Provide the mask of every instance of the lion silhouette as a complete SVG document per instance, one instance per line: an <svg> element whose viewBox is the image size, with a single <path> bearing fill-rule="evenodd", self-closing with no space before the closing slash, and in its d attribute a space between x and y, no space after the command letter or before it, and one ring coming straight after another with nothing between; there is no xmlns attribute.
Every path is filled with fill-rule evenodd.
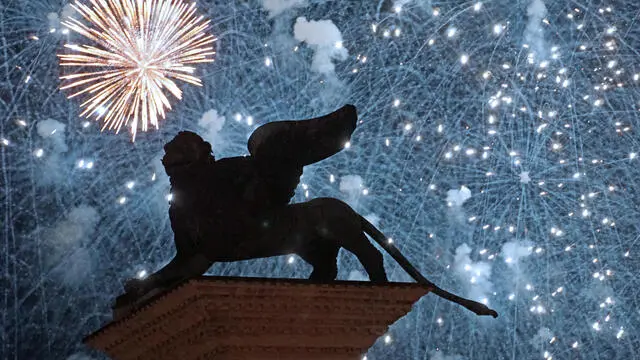
<svg viewBox="0 0 640 360"><path fill-rule="evenodd" d="M425 278L387 239L383 233L344 202L333 198L318 198L303 203L289 204L297 186L304 166L320 161L339 152L350 138L356 126L357 116L355 107L348 105L332 113L315 119L294 121L279 121L260 126L250 137L248 145L250 156L233 157L216 160L212 153L211 145L194 132L182 131L164 147L165 153L162 162L169 177L173 196L169 214L176 250L174 258L165 266L145 279L131 279L124 284L126 292L117 303L137 303L154 294L152 290L162 290L205 273L215 262L229 262L292 254L296 254L313 267L309 279L316 282L330 282L335 280L338 272L337 255L341 248L353 253L360 261L372 282L383 283L388 282L382 255L368 239L367 235L388 252L409 275L436 295L461 305L479 315L498 316L497 312L478 302L460 297L438 287Z"/></svg>
<svg viewBox="0 0 640 360"><path fill-rule="evenodd" d="M312 281L325 282L335 280L337 273L337 257L340 247L353 253L358 259L373 282L387 282L382 255L364 234L376 237L376 241L387 241L382 233L345 203L335 198L320 198L297 204L289 204L305 165L327 158L341 150L355 128L357 116L354 107L348 105L331 114L316 119L270 123L257 129L249 140L250 156L214 159L211 145L194 132L182 131L164 147L165 153L162 162L170 179L173 197L169 212L176 250L176 256L164 267L144 280L129 280L126 291L141 293L203 274L216 262L228 262L292 254L296 254L313 267L310 277Z"/></svg>

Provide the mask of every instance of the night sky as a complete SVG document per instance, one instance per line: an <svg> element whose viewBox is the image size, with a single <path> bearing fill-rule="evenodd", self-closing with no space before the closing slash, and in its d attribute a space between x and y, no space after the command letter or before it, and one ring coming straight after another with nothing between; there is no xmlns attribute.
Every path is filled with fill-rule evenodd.
<svg viewBox="0 0 640 360"><path fill-rule="evenodd" d="M197 1L198 12L212 20L209 32L216 37L214 63L197 64L194 75L202 80L203 87L177 82L183 93L181 101L170 97L172 107L157 129L137 133L134 143L128 129L101 131L101 122L80 116L82 99L68 99L59 77L75 70L60 67L57 55L65 52L64 44L85 41L60 23L67 17L79 16L66 2L53 0L0 0L0 359L103 359L81 344L81 339L111 319L110 306L128 278L145 276L163 266L174 254L169 218L169 182L160 163L162 145L183 129L197 132L212 143L216 158L246 154L246 139L256 127L266 122L317 117L349 103L357 106L360 122L348 146L338 155L306 168L294 201L324 196L339 197L377 225L430 280L446 289L488 304L500 313L499 319L483 318L428 294L367 352L367 360L400 359L440 360L513 359L640 359L639 293L640 243L640 4L637 0L603 1L524 0L462 1L397 0L393 1L267 0ZM213 266L209 274L219 275L305 278L312 269L299 258L289 256ZM367 280L363 268L350 253L340 252L339 279ZM412 281L386 254L386 268L392 281Z"/></svg>

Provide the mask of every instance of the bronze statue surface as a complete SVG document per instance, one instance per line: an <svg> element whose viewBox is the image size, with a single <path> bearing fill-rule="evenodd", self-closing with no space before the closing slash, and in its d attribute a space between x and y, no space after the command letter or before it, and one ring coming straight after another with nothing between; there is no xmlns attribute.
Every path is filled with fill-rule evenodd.
<svg viewBox="0 0 640 360"><path fill-rule="evenodd" d="M214 262L242 260L297 253L314 267L312 279L326 281L333 280L337 274L336 255L341 246L351 250L363 261L376 281L386 281L381 255L362 233L360 217L347 205L335 199L319 199L306 203L289 205L299 181L304 166L317 162L340 151L349 139L356 126L357 116L355 107L348 105L330 114L310 120L272 122L255 129L248 142L249 156L215 159L210 144L193 132L183 131L167 144L162 162L170 179L173 197L169 212L176 250L175 258L162 269L143 280L132 280L127 283L127 291L139 295L157 287L163 287L203 274ZM351 229L350 235L338 234L338 225Z"/></svg>
<svg viewBox="0 0 640 360"><path fill-rule="evenodd" d="M387 251L416 281L429 287L438 295L460 304L481 315L498 315L482 304L458 297L439 288L425 279L387 239L382 233L345 203L334 198L320 198L297 204L289 204L302 174L303 167L334 155L342 149L356 127L357 115L355 107L347 105L333 113L310 120L271 122L256 129L250 138L248 145L250 156L215 159L210 144L193 132L181 132L164 147L165 153L162 162L170 179L173 198L169 211L177 254L167 265L144 280L132 279L125 284L126 293L134 302L152 290L166 288L203 274L216 262L228 262L291 254L296 254L314 267L309 279L319 282L332 282L337 276L337 256L340 248L350 251L359 259L372 282L387 282L382 255L367 238L366 234Z"/></svg>

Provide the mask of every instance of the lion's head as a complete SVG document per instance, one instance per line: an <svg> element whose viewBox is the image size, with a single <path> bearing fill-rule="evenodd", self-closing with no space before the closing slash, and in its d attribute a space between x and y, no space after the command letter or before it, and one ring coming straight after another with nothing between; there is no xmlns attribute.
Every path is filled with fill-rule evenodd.
<svg viewBox="0 0 640 360"><path fill-rule="evenodd" d="M201 165L214 162L215 158L212 154L212 148L210 143L205 141L198 134L188 131L181 131L168 143L164 146L165 154L162 159L162 163L166 171L169 176L181 170L193 167L195 165Z"/></svg>

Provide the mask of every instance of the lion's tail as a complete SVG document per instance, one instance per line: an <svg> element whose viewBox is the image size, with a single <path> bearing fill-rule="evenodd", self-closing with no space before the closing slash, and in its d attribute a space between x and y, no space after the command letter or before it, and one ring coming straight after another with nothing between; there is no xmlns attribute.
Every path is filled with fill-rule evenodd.
<svg viewBox="0 0 640 360"><path fill-rule="evenodd" d="M489 308L484 304L460 297L438 287L423 276L408 260L387 238L384 234L366 219L359 215L363 231L368 235L388 253L392 256L397 263L418 283L430 288L433 293L445 299L459 304L470 310L478 315L489 315L495 318L498 316L497 312Z"/></svg>
<svg viewBox="0 0 640 360"><path fill-rule="evenodd" d="M435 285L426 279L388 239L385 235L370 222L362 216L360 216L363 231L368 235L396 260L401 267L417 282L431 288L435 288Z"/></svg>

